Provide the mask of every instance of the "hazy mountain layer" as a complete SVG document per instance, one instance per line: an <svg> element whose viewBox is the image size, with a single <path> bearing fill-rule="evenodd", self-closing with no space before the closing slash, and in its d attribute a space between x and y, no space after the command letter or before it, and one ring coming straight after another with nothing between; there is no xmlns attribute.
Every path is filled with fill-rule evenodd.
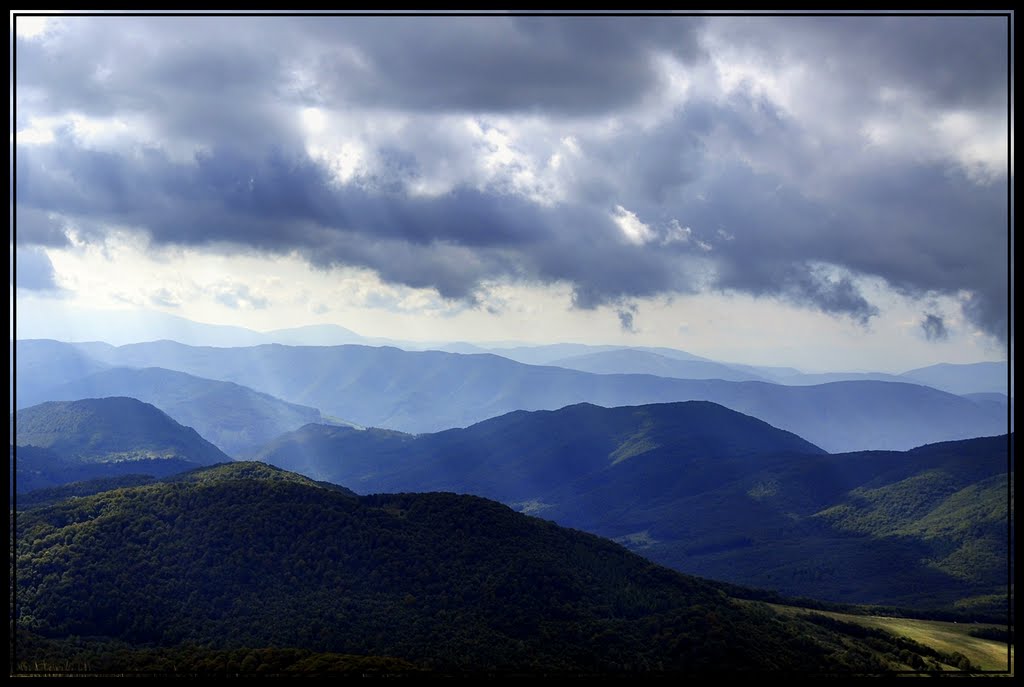
<svg viewBox="0 0 1024 687"><path fill-rule="evenodd" d="M627 349L592 353L555 360L547 364L555 366L600 374L648 374L665 377L685 379L719 379L733 381L766 381L763 377L715 362L699 360L682 360L647 351Z"/></svg>
<svg viewBox="0 0 1024 687"><path fill-rule="evenodd" d="M232 456L244 457L278 435L310 423L327 422L318 409L287 402L234 383L206 379L180 372L158 368L113 368L47 388L35 388L18 397L19 408L50 400L70 400L114 396L130 396L158 407L178 422L194 428L204 437Z"/></svg>
<svg viewBox="0 0 1024 687"><path fill-rule="evenodd" d="M463 426L515 410L554 409L581 402L610 406L690 400L710 400L792 432L831 452L874 448L907 449L924 443L1006 433L1006 415L963 398L921 386L868 381L800 387L754 382L671 379L647 375L598 375L552 367L527 366L494 355L464 355L357 346L317 347L262 346L236 349L194 348L169 341L110 348L100 361L112 365L174 369L202 377L235 382L294 403L306 405L364 426L378 426L416 433Z"/></svg>
<svg viewBox="0 0 1024 687"><path fill-rule="evenodd" d="M959 365L955 364L939 364L913 370L903 373L903 377L953 393L960 394L991 392L1006 394L1012 393L1008 376L1008 366L1006 362L985 362L981 363Z"/></svg>

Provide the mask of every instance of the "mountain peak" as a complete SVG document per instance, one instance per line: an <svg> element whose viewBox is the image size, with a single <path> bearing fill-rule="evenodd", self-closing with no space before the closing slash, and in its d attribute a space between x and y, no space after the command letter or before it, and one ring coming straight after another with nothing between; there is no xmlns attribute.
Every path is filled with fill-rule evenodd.
<svg viewBox="0 0 1024 687"><path fill-rule="evenodd" d="M230 460L223 452L200 436L194 429L181 425L155 406L131 397L90 398L73 401L50 401L11 413L11 431L19 446L29 445L50 449L60 456L80 462L121 462L130 460L178 458L202 465L224 462Z"/></svg>
<svg viewBox="0 0 1024 687"><path fill-rule="evenodd" d="M295 483L341 493L355 497L355 492L336 484L316 481L297 473L288 471L271 464L255 461L238 461L203 467L165 479L166 482L189 482L199 484L209 484L241 480Z"/></svg>

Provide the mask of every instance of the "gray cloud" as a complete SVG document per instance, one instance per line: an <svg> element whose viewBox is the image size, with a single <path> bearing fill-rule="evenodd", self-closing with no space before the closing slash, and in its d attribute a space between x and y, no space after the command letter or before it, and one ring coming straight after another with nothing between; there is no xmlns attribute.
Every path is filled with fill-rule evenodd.
<svg viewBox="0 0 1024 687"><path fill-rule="evenodd" d="M635 304L628 304L620 307L615 311L619 319L622 330L631 333L636 333L634 322L635 315L637 309Z"/></svg>
<svg viewBox="0 0 1024 687"><path fill-rule="evenodd" d="M35 291L54 292L59 291L52 263L43 249L34 246L26 247L19 246L11 255L11 284L16 283L17 288Z"/></svg>
<svg viewBox="0 0 1024 687"><path fill-rule="evenodd" d="M713 250L705 255L695 243L626 245L610 217L610 209L581 205L539 206L522 197L461 188L439 197L411 197L403 193L375 192L353 185L337 188L321 166L298 152L291 158L279 153L263 158L231 151L214 151L198 157L194 165L176 164L153 151L137 159L84 150L70 142L62 147L30 149L18 158L22 203L30 213L53 207L77 217L82 232L101 231L105 223L143 228L157 244L203 245L232 244L281 253L297 250L318 266L355 265L373 268L386 280L414 287L436 288L444 297L471 299L481 283L496 276L571 282L576 307L591 308L622 298L698 290L697 278L683 259L707 255L716 265L714 286L748 293L774 295L864 322L877 312L848 277L830 281L817 272L816 263L838 264L858 273L879 275L907 293L974 291L968 314L987 331L997 332L1005 301L1004 262L993 263L1006 222L998 209L999 187L978 187L945 171L917 167L892 170L877 179L854 186L835 205L807 198L772 175L755 173L743 166L724 167L693 185L702 191L698 200L694 189L663 204L638 197L638 217L663 231L666 217L679 217ZM46 172L57 164L71 171L76 184Z"/></svg>
<svg viewBox="0 0 1024 687"><path fill-rule="evenodd" d="M959 107L995 104L1005 108L1008 64L1008 18L1004 16L959 17L955 16L822 17L727 18L712 24L716 32L731 42L756 50L761 56L777 65L796 59L829 77L821 86L831 89L838 85L850 96L850 101L878 98L883 87L914 93L937 105Z"/></svg>
<svg viewBox="0 0 1024 687"><path fill-rule="evenodd" d="M950 160L874 152L857 132L868 115L882 108L880 87L895 89L919 105L989 112L1005 108L1005 34L998 18L856 18L424 18L254 19L250 18L65 18L63 31L49 41L18 40L18 129L32 117L66 114L137 117L151 130L152 141L123 148L90 144L65 127L52 145L18 146L17 244L66 248L70 226L86 241L100 241L112 225L142 231L156 244L300 254L317 266L355 265L373 269L387 282L435 289L445 298L480 304L482 283L495 279L570 283L575 308L615 307L625 328L633 327L629 299L712 288L773 296L865 323L879 311L857 288L857 275L875 275L907 295L970 293L963 312L977 326L1005 341L1007 307L1006 178L978 185ZM583 152L558 169L567 196L543 205L498 180L484 185L471 178L476 152L435 113L501 114L545 120L553 142L571 134ZM727 94L702 89L714 36L750 51L769 68L797 64L813 77L823 120L849 132L849 140L827 141L751 85ZM309 104L374 120L391 114L403 119L399 134L359 134L378 165L342 185L307 152L296 109ZM642 126L625 116L668 88L654 60L670 54L698 84L675 109ZM650 228L650 238L628 241L610 217L620 204ZM456 174L450 192L429 197L411 192L416 183L441 172ZM229 290L216 296L231 307L260 305L249 295ZM688 240L670 240L671 226L689 227ZM544 160L552 141L527 141Z"/></svg>
<svg viewBox="0 0 1024 687"><path fill-rule="evenodd" d="M214 299L218 302L230 308L235 309L243 308L260 309L266 308L268 304L268 300L264 297L252 293L248 286L243 284L226 284L217 288L214 293Z"/></svg>
<svg viewBox="0 0 1024 687"><path fill-rule="evenodd" d="M671 54L688 63L701 58L697 31L702 22L697 18L615 18L585 17L572 20L510 16L425 18L379 17L282 17L274 19L237 17L63 17L60 39L48 41L17 40L20 103L40 113L72 110L98 115L141 110L156 112L162 126L182 134L216 134L241 141L269 125L282 130L281 103L338 104L426 111L593 113L628 105L661 83L651 60L656 54ZM238 103L239 107L213 107L225 101Z"/></svg>
<svg viewBox="0 0 1024 687"><path fill-rule="evenodd" d="M949 333L943 318L933 313L925 313L921 323L921 327L926 339L930 341L941 341L948 339Z"/></svg>
<svg viewBox="0 0 1024 687"><path fill-rule="evenodd" d="M180 307L181 303L179 299L167 289L161 288L150 294L149 299L152 304L160 306L171 307Z"/></svg>
<svg viewBox="0 0 1024 687"><path fill-rule="evenodd" d="M45 211L36 208L21 206L17 212L17 241L19 245L33 245L59 248L69 245L68 239L64 222Z"/></svg>
<svg viewBox="0 0 1024 687"><path fill-rule="evenodd" d="M657 50L670 51L687 61L699 57L695 29L699 22L693 19L583 18L571 21L558 21L537 17L459 18L426 24L422 21L354 21L340 28L359 56L328 54L320 63L329 78L318 86L327 98L419 110L512 111L535 111L583 114L630 104L659 83L650 59Z"/></svg>

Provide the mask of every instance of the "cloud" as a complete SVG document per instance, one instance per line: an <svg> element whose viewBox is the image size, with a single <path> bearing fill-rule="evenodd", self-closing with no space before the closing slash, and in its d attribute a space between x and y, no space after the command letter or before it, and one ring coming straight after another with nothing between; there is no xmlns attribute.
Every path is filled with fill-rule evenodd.
<svg viewBox="0 0 1024 687"><path fill-rule="evenodd" d="M930 341L942 341L948 339L949 332L942 317L932 313L925 313L924 318L921 323L921 327L926 339Z"/></svg>
<svg viewBox="0 0 1024 687"><path fill-rule="evenodd" d="M642 245L654 239L654 233L649 226L640 221L636 214L627 210L618 204L613 211L612 218L621 231L624 238L630 243L638 245Z"/></svg>
<svg viewBox="0 0 1024 687"><path fill-rule="evenodd" d="M581 115L612 110L629 105L661 85L654 57L668 53L689 64L701 58L697 19L584 17L569 21L549 18L497 16L429 18L377 17L281 17L270 20L248 17L61 17L59 37L46 41L18 39L19 97L38 114L73 111L103 116L166 105L154 114L160 128L180 135L205 136L216 133L224 140L259 139L268 125L280 133L284 104L327 104L426 112L536 112ZM245 106L221 108L222 98Z"/></svg>
<svg viewBox="0 0 1024 687"><path fill-rule="evenodd" d="M262 309L267 307L268 301L265 297L253 293L246 284L221 284L214 289L214 300L232 309Z"/></svg>
<svg viewBox="0 0 1024 687"><path fill-rule="evenodd" d="M154 305L166 307L180 307L181 303L180 299L168 289L164 288L160 288L150 294L149 298L150 302Z"/></svg>
<svg viewBox="0 0 1024 687"><path fill-rule="evenodd" d="M777 298L865 324L880 311L859 288L863 277L877 277L903 295L963 294L964 317L997 339L1006 340L1007 246L1006 173L993 163L1007 114L1005 24L994 18L789 18L513 17L429 18L62 17L49 22L45 40L18 40L17 130L51 126L47 136L17 148L17 243L26 246L69 247L72 242L101 243L111 230L142 233L155 247L184 246L228 253L298 254L317 267L355 266L371 269L387 283L435 290L444 299L486 308L488 283L568 284L574 307L618 309L632 298L720 290ZM214 297L230 307L264 307L266 299L229 288Z"/></svg>
<svg viewBox="0 0 1024 687"><path fill-rule="evenodd" d="M19 245L29 245L59 248L69 245L66 229L66 224L57 216L44 210L21 206L17 213L17 240Z"/></svg>
<svg viewBox="0 0 1024 687"><path fill-rule="evenodd" d="M634 319L637 309L636 304L627 304L617 308L616 313L620 322L621 329L626 332L631 333L637 333L634 324Z"/></svg>
<svg viewBox="0 0 1024 687"><path fill-rule="evenodd" d="M44 248L34 247L20 247L11 250L11 281L12 285L17 281L16 288L34 291L58 293L60 289L56 282L56 275L51 261Z"/></svg>

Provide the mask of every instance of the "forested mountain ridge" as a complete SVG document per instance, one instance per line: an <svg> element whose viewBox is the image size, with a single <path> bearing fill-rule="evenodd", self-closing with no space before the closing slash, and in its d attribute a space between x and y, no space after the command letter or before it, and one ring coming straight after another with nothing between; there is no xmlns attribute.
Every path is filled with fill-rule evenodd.
<svg viewBox="0 0 1024 687"><path fill-rule="evenodd" d="M11 468L19 491L27 491L76 481L133 474L163 476L201 466L230 461L229 457L191 428L182 426L156 407L133 398L112 397L62 402L48 402L11 413L11 438L18 443L11 446Z"/></svg>
<svg viewBox="0 0 1024 687"><path fill-rule="evenodd" d="M390 657L429 669L442 671L577 672L620 673L695 671L877 672L949 664L957 659L888 635L874 643L813 621L778 616L765 607L737 604L711 585L655 565L611 542L517 513L491 500L440 493L358 497L261 464L235 463L194 472L179 479L110 491L26 510L17 517L17 630L22 633L20 658L39 661L68 650L70 635L105 638L129 663L161 652L196 653L275 647L293 650Z"/></svg>
<svg viewBox="0 0 1024 687"><path fill-rule="evenodd" d="M689 402L607 409L585 404L554 411L516 412L466 428L416 436L378 430L369 433L311 425L278 438L257 455L262 460L323 479L348 484L361 493L430 489L479 494L566 525L614 538L646 556L681 571L785 593L844 602L946 608L970 599L977 608L997 607L1005 587L1007 502L1006 486L1013 473L1007 436L926 445L907 452L875 451L830 455L791 434L711 403Z"/></svg>

